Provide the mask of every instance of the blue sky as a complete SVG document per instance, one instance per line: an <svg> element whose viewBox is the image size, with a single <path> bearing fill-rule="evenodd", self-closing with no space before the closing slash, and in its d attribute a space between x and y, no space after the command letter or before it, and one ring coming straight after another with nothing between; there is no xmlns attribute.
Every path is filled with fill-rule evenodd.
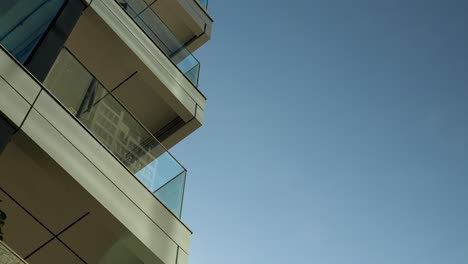
<svg viewBox="0 0 468 264"><path fill-rule="evenodd" d="M465 264L468 258L468 73L467 1L396 0L390 1L308 0L300 1L256 0L220 1L210 0L209 9L215 20L212 40L195 53L201 64L200 88L208 97L204 126L171 150L189 170L183 215L183 220L194 230L190 264L289 263L346 264L391 264L438 263Z"/></svg>

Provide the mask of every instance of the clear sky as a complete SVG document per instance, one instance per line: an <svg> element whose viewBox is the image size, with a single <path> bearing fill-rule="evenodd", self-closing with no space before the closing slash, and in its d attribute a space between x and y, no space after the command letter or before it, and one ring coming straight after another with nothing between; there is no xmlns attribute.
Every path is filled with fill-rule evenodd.
<svg viewBox="0 0 468 264"><path fill-rule="evenodd" d="M431 264L435 263L466 264L468 259L468 2L464 0L381 0L238 0L234 1L210 0L209 9L215 20L212 40L195 53L201 63L200 88L208 98L204 126L173 149L174 155L189 169L183 215L183 220L194 230L190 264L275 264L296 263L337 264Z"/></svg>

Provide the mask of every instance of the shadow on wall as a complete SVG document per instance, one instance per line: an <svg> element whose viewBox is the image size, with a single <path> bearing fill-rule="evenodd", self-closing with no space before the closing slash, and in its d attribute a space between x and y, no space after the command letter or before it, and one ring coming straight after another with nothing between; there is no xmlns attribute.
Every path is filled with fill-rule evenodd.
<svg viewBox="0 0 468 264"><path fill-rule="evenodd" d="M15 130L16 129L12 126L5 120L0 116L0 156L6 146L10 140Z"/></svg>
<svg viewBox="0 0 468 264"><path fill-rule="evenodd" d="M2 231L2 229L4 225L7 218L7 216L5 212L3 212L0 208L0 240L3 241L3 235L4 235ZM0 199L0 206L2 201Z"/></svg>

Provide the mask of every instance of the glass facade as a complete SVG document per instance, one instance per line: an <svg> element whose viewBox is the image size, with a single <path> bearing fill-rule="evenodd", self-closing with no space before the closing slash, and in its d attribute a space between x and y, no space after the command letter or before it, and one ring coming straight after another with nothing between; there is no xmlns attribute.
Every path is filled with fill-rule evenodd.
<svg viewBox="0 0 468 264"><path fill-rule="evenodd" d="M22 63L26 62L40 41L66 1L67 0L2 0L0 3L0 43Z"/></svg>

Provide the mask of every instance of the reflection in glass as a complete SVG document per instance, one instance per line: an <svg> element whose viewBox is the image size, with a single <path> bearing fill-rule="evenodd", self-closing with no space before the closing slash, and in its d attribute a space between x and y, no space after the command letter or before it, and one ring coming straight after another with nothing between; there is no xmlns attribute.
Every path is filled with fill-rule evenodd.
<svg viewBox="0 0 468 264"><path fill-rule="evenodd" d="M208 0L197 0L206 10L208 7Z"/></svg>
<svg viewBox="0 0 468 264"><path fill-rule="evenodd" d="M45 82L46 86L92 133L95 137L99 139L118 160L122 163L153 193L177 216L180 217L183 198L183 191L185 180L185 170L157 140L129 111L78 62L68 50L63 48Z"/></svg>

